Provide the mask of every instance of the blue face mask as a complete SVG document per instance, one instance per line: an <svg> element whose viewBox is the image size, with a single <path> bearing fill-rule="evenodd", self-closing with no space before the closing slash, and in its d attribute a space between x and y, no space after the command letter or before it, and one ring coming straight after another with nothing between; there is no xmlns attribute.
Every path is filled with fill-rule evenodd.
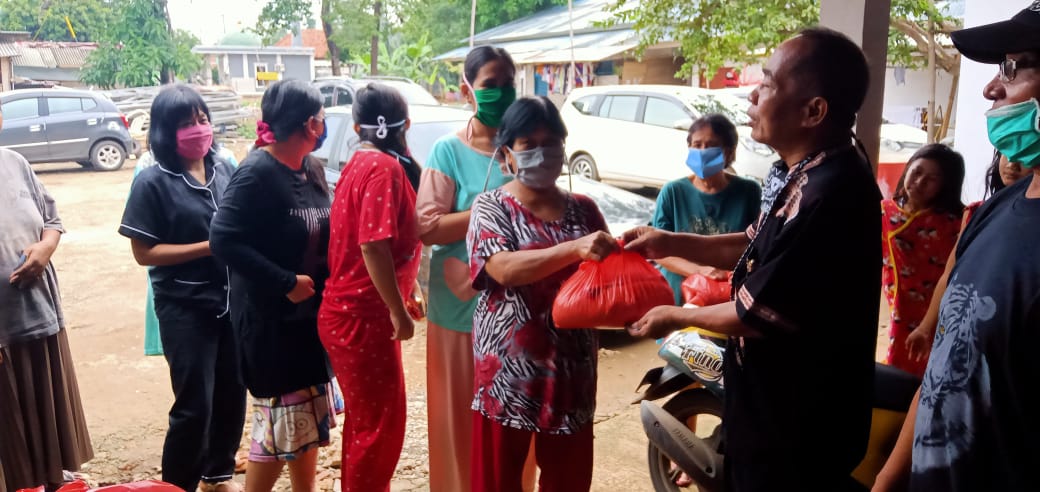
<svg viewBox="0 0 1040 492"><path fill-rule="evenodd" d="M317 137L313 151L316 151L322 147L326 139L328 134L328 130L327 123L323 120L323 130L322 134Z"/></svg>
<svg viewBox="0 0 1040 492"><path fill-rule="evenodd" d="M718 147L709 147L711 148L700 149L690 148L686 163L692 172L701 179L707 179L723 171L726 166L725 157L723 149Z"/></svg>

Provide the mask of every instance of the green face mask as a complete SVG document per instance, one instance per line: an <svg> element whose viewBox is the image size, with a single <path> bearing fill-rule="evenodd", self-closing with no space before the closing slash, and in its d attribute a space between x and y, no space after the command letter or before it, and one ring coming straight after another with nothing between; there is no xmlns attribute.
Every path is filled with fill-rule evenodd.
<svg viewBox="0 0 1040 492"><path fill-rule="evenodd" d="M1035 99L991 110L986 112L989 139L996 149L1011 162L1016 162L1027 168L1032 168L1040 166L1040 103Z"/></svg>
<svg viewBox="0 0 1040 492"><path fill-rule="evenodd" d="M482 123L490 127L495 128L499 127L503 116L506 110L516 99L516 91L514 87L495 87L497 88L474 89L472 90L476 106L476 118Z"/></svg>

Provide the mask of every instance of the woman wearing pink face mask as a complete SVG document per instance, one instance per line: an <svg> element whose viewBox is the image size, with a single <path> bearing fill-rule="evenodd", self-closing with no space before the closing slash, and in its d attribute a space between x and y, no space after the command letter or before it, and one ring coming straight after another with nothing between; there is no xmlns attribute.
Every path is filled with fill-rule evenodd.
<svg viewBox="0 0 1040 492"><path fill-rule="evenodd" d="M196 91L186 85L175 85L162 90L152 103L148 145L157 163L135 177L118 233L129 238L135 259L140 265L149 267L161 340L169 367L175 399L169 413L169 424L162 457L162 479L185 490L233 492L240 489L232 480L236 454L244 424L245 390L240 377L237 350L228 311L229 269L211 254L209 244L210 222L222 200L234 167L216 156L207 105Z"/></svg>

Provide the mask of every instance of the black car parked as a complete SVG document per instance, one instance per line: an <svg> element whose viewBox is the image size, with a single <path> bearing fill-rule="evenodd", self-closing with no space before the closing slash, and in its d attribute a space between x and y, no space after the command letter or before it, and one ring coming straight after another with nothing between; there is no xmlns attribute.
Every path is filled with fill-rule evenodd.
<svg viewBox="0 0 1040 492"><path fill-rule="evenodd" d="M4 131L0 131L0 145L20 153L31 163L75 161L83 166L102 171L113 171L122 167L128 155L139 156L140 150L129 133L127 121L112 101L103 95L88 91L68 89L28 89L11 91L0 94Z"/></svg>

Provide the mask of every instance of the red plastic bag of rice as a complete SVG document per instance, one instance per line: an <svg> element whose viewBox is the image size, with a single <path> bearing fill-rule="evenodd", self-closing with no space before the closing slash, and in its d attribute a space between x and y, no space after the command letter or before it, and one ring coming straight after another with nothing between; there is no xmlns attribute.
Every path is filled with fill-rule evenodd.
<svg viewBox="0 0 1040 492"><path fill-rule="evenodd" d="M681 289L683 298L687 304L692 304L701 307L724 303L730 301L731 289L731 275L727 275L726 279L722 280L715 280L700 274L695 274L686 278L681 285Z"/></svg>
<svg viewBox="0 0 1040 492"><path fill-rule="evenodd" d="M575 273L563 283L555 299L552 314L555 325L559 328L621 328L638 320L652 308L661 305L674 305L674 295L664 276L639 254L621 249L599 262L587 260L582 262Z"/></svg>

